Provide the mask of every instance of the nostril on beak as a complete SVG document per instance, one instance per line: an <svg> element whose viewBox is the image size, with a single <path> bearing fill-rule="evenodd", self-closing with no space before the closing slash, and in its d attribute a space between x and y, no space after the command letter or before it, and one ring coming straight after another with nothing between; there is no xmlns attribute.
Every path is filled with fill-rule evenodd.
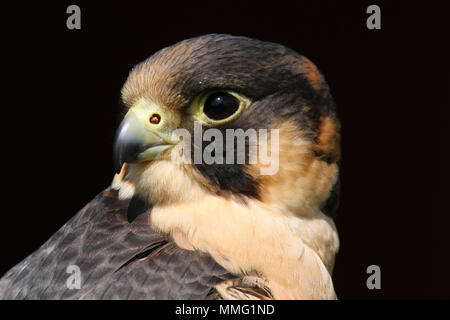
<svg viewBox="0 0 450 320"><path fill-rule="evenodd" d="M155 113L150 117L150 120L149 118L150 123L155 124L159 124L161 119L161 116L159 114Z"/></svg>

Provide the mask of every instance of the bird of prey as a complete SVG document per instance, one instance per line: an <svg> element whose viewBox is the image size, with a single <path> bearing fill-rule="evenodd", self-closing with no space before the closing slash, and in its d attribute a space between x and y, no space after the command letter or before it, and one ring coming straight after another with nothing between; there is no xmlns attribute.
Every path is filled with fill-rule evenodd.
<svg viewBox="0 0 450 320"><path fill-rule="evenodd" d="M114 157L118 170L110 186L91 201L36 251L6 273L0 280L0 298L5 299L336 299L332 278L335 256L339 247L339 239L333 219L337 208L339 195L340 126L329 87L315 65L305 57L282 45L239 36L211 34L182 41L159 51L132 69L122 89L122 98L127 111L115 137ZM226 140L228 129L245 131L266 129L266 140L245 137L244 161L207 161L195 159L195 151L205 152L212 139L195 140L196 127L202 134L212 129ZM259 156L250 161L252 147L262 148L262 140L269 155L276 155L277 169L265 175L262 170L268 165ZM230 148L216 149L209 153L215 158L226 158L239 142L233 137ZM79 286L70 286L71 270L78 267ZM176 134L181 128L195 139L185 139ZM237 160L234 153L229 159Z"/></svg>

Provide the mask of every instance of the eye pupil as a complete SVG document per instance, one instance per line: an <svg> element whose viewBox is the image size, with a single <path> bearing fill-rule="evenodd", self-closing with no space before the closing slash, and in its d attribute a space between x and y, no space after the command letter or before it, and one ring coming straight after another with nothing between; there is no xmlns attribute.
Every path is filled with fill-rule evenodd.
<svg viewBox="0 0 450 320"><path fill-rule="evenodd" d="M159 124L161 118L159 114L154 113L154 115L153 113L149 120L152 124Z"/></svg>
<svg viewBox="0 0 450 320"><path fill-rule="evenodd" d="M240 102L237 98L230 94L225 92L217 92L209 96L205 102L204 107L204 112L206 116L213 120L222 120L227 118L234 114L239 108Z"/></svg>

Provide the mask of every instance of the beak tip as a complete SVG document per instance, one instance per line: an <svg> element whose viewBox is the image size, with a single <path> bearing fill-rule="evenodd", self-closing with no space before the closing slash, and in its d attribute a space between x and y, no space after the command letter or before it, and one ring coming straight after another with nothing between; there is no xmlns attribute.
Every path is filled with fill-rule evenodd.
<svg viewBox="0 0 450 320"><path fill-rule="evenodd" d="M114 144L113 155L113 163L114 169L116 173L120 173L122 167L125 162L124 160L123 162L123 154L119 145L116 140L116 143Z"/></svg>

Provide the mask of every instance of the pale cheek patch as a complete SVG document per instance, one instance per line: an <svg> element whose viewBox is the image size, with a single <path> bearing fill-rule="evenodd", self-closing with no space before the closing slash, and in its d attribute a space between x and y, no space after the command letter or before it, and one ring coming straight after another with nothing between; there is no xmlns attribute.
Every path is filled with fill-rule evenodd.
<svg viewBox="0 0 450 320"><path fill-rule="evenodd" d="M265 165L261 163L248 166L246 169L249 174L257 180L260 187L260 194L263 202L269 205L273 211L300 216L313 216L322 203L327 199L334 184L336 183L338 174L338 168L337 164L329 164L314 157L314 150L315 144L304 136L307 135L298 129L298 119L292 119L281 123L275 123L272 128L278 129L279 135L278 151L279 167L275 173L270 175L260 175L261 170ZM274 150L276 147L269 145L269 150Z"/></svg>
<svg viewBox="0 0 450 320"><path fill-rule="evenodd" d="M136 188L136 193L153 205L163 205L198 199L208 192L205 184L201 185L201 178L196 175L191 166L180 165L176 164L169 160L162 160L148 163L134 164L130 166L128 175L130 179L134 184Z"/></svg>

